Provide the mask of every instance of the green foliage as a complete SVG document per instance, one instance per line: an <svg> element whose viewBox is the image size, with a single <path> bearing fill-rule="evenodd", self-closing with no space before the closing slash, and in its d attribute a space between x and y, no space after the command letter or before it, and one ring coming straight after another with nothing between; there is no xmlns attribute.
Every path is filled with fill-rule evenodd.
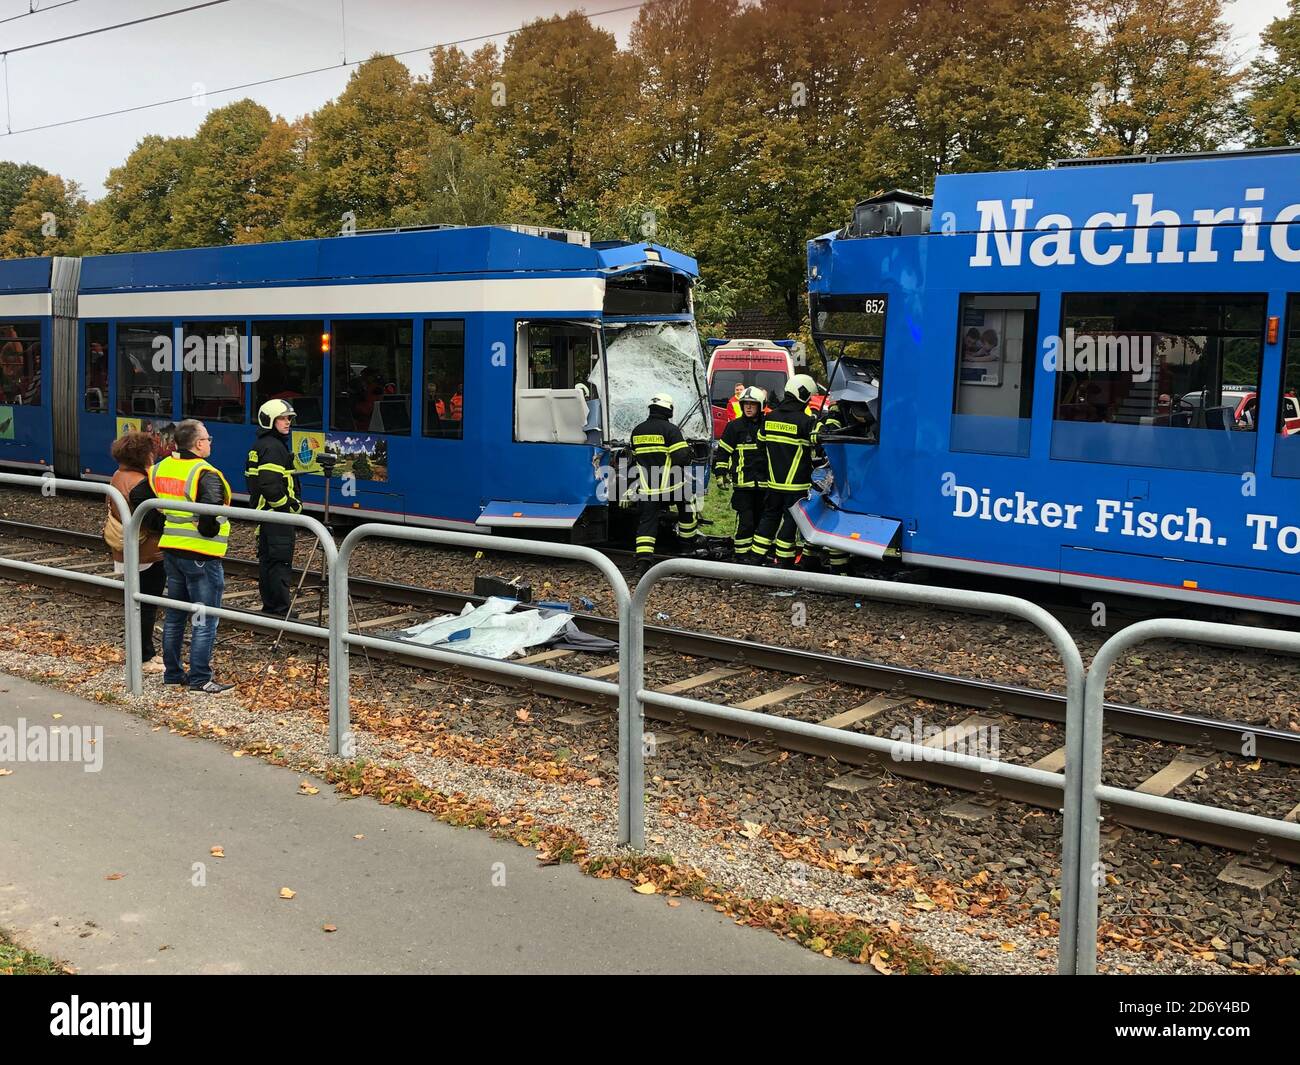
<svg viewBox="0 0 1300 1065"><path fill-rule="evenodd" d="M8 226L0 236L0 256L9 258L72 253L75 249L75 235L78 223L86 208L86 203L78 185L54 175L47 174L33 179L25 193L10 213Z"/></svg>
<svg viewBox="0 0 1300 1065"><path fill-rule="evenodd" d="M1248 77L1249 94L1244 104L1244 117L1250 128L1249 139L1254 146L1280 146L1300 143L1300 0L1290 0L1288 14L1271 22L1262 35L1263 54L1252 64Z"/></svg>
<svg viewBox="0 0 1300 1065"><path fill-rule="evenodd" d="M8 228L13 211L18 204L26 195L35 178L47 176L47 171L40 167L32 164L19 164L8 161L0 161L0 232Z"/></svg>

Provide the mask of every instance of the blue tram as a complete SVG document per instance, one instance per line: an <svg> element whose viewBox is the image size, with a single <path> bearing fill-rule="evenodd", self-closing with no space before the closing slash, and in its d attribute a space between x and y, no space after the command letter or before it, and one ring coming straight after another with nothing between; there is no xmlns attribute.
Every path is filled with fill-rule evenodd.
<svg viewBox="0 0 1300 1065"><path fill-rule="evenodd" d="M1291 614L1300 606L1300 195L1300 154L1292 151L1067 161L1046 170L940 176L933 199L895 192L860 203L846 228L809 241L808 272L814 343L827 363L831 398L867 387L875 416L867 432L827 438L830 478L795 513L807 540L875 558L895 553L911 564L1003 575L1076 587Z"/></svg>
<svg viewBox="0 0 1300 1065"><path fill-rule="evenodd" d="M5 331L17 331L26 373L5 371L6 411L15 418L13 435L0 434L0 463L102 480L111 475L110 442L130 427L157 431L184 417L201 418L214 438L212 458L239 488L260 405L270 398L288 398L299 412L292 439L309 506L323 502L322 450L335 455L331 503L357 516L460 529L531 529L577 541L606 539L620 453L656 391L673 393L683 429L704 462L711 434L703 361L691 310L695 260L654 244L591 243L586 234L532 227L434 227L271 244L0 263L0 370L6 367ZM50 279L73 279L61 300Z"/></svg>

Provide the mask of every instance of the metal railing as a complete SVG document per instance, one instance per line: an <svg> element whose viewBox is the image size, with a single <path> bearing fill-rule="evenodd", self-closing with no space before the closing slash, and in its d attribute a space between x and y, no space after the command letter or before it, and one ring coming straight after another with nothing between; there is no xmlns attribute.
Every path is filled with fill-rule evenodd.
<svg viewBox="0 0 1300 1065"><path fill-rule="evenodd" d="M1121 653L1137 644L1154 639L1171 639L1231 646L1244 646L1300 655L1300 634L1280 630L1188 620L1156 619L1137 622L1108 639L1097 652L1087 672L1084 701L1079 834L1078 903L1075 971L1083 975L1096 973L1099 881L1105 877L1100 862L1101 802L1130 809L1172 814L1209 824L1260 835L1270 834L1300 842L1300 824L1103 785L1101 781L1105 688L1109 673ZM1251 727L1243 724L1241 732L1248 736ZM1062 923L1066 917L1063 898Z"/></svg>
<svg viewBox="0 0 1300 1065"><path fill-rule="evenodd" d="M403 654L455 666L471 660L475 669L516 679L543 681L548 687L618 699L618 841L640 851L645 845L644 717L647 706L807 740L830 741L891 758L935 759L936 751L930 747L654 691L645 687L645 607L654 588L666 577L680 575L970 611L1003 613L1033 624L1051 640L1061 659L1066 675L1066 754L1064 775L945 750L941 760L979 773L1063 793L1059 973L1096 972L1101 804L1179 816L1239 832L1300 842L1300 824L1112 787L1100 783L1105 687L1110 671L1122 652L1146 640L1166 638L1300 654L1300 634L1256 627L1167 619L1137 622L1105 641L1086 673L1077 646L1061 624L1044 609L1020 598L998 594L681 559L663 561L648 571L632 595L622 574L606 556L590 548L487 535L371 523L354 528L337 548L326 526L312 517L168 500L165 507L203 516L304 527L315 535L323 551L330 606L326 627L144 594L139 591L139 534L145 516L165 503L151 498L131 512L128 502L112 485L0 472L0 484L103 496L112 502L123 524L123 575L121 580L19 560L5 560L6 568L123 591L125 684L132 695L143 692L139 611L141 603L213 616L267 629L328 640L329 750L350 758L349 648L402 649ZM379 538L540 556L588 563L598 570L612 587L618 610L619 683L349 631L349 563L359 542Z"/></svg>
<svg viewBox="0 0 1300 1065"><path fill-rule="evenodd" d="M628 641L631 596L623 575L607 556L587 547L443 530L425 529L370 522L353 529L340 545L337 562L331 576L331 663L337 662L337 674L332 670L331 753L349 746L344 740L349 724L350 679L347 647L390 649L396 644L407 654L453 665L472 658L476 669L522 679L533 679L578 692L617 696L619 708L619 809L620 843L631 838L630 814L634 799L631 781L641 779L630 772L631 699L628 684ZM414 644L350 633L347 625L349 566L352 554L359 542L372 537L533 555L589 563L604 576L613 591L618 609L620 681L618 685L587 677ZM343 619L343 625L335 624L335 619Z"/></svg>
<svg viewBox="0 0 1300 1065"><path fill-rule="evenodd" d="M1042 608L1025 600L1000 594L920 586L867 579L763 569L748 566L679 559L662 562L649 570L638 584L632 603L627 681L631 688L630 775L634 785L642 780L644 705L691 713L721 721L758 726L776 734L834 741L893 758L934 759L936 752L928 747L657 692L644 688L644 617L646 603L655 584L673 574L837 594L846 594L893 602L915 603L966 611L994 611L1021 618L1043 631L1057 649L1065 669L1067 710L1066 770L1064 775L955 753L944 753L943 761L987 775L1063 791L1061 918L1059 972L1072 973L1076 954L1078 873L1079 867L1078 834L1084 669L1077 646L1059 621ZM644 793L640 787L633 788L631 846L644 849Z"/></svg>
<svg viewBox="0 0 1300 1065"><path fill-rule="evenodd" d="M60 491L103 496L112 501L123 529L123 580L15 560L5 561L8 567L36 574L74 580L82 583L122 590L126 622L124 635L125 671L128 690L137 695L139 690L131 687L131 672L133 659L138 672L140 659L139 626L130 624L132 597L138 586L139 569L138 539L128 535L126 531L130 525L131 513L128 502L120 491L108 484L61 479L49 474L40 476L0 473L0 484L40 488L43 495L51 495Z"/></svg>

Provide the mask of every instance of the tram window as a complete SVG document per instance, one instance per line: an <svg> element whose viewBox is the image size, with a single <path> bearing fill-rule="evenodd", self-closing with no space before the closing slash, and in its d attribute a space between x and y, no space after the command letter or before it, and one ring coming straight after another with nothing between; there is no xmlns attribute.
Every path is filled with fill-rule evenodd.
<svg viewBox="0 0 1300 1065"><path fill-rule="evenodd" d="M155 353L164 349L154 343L159 337L171 343L175 332L171 322L119 323L117 327L116 350L118 384L117 415L132 417L144 415L166 418L172 417L172 367L164 364L161 369L155 367Z"/></svg>
<svg viewBox="0 0 1300 1065"><path fill-rule="evenodd" d="M464 324L463 320L426 320L424 332L424 392L425 398L423 432L425 436L460 440L463 436L463 399L465 367Z"/></svg>
<svg viewBox="0 0 1300 1065"><path fill-rule="evenodd" d="M560 323L533 322L528 324L528 389L571 389L589 379L592 367L594 330L588 328Z"/></svg>
<svg viewBox="0 0 1300 1065"><path fill-rule="evenodd" d="M951 450L1024 456L1029 454L1038 300L1036 295L964 295L959 305L951 434Z"/></svg>
<svg viewBox="0 0 1300 1065"><path fill-rule="evenodd" d="M409 435L411 426L412 346L413 326L410 319L400 320L350 320L333 322L333 398L331 424L333 429L401 435Z"/></svg>
<svg viewBox="0 0 1300 1065"><path fill-rule="evenodd" d="M108 413L109 376L108 365L108 341L109 331L107 323L88 323L85 327L84 341L85 381L84 406L87 413Z"/></svg>
<svg viewBox="0 0 1300 1065"><path fill-rule="evenodd" d="M306 321L258 321L252 325L260 369L254 388L254 412L270 399L284 399L292 403L296 411L295 428L306 430L323 428L323 363L326 344L322 322L318 320Z"/></svg>
<svg viewBox="0 0 1300 1065"><path fill-rule="evenodd" d="M245 419L244 388L243 376L246 366L243 360L248 351L242 322L188 322L183 325L181 337L180 363L183 367L182 384L182 409L184 417L227 423L243 423Z"/></svg>
<svg viewBox="0 0 1300 1065"><path fill-rule="evenodd" d="M518 322L517 331L517 364L515 411L515 439L522 442L584 443L588 441L588 426L592 424L590 400L599 400L595 394L585 398L576 388L581 384L592 390L593 367L600 371L595 328L572 322L554 321Z"/></svg>
<svg viewBox="0 0 1300 1065"><path fill-rule="evenodd" d="M1062 296L1062 336L1054 338L1057 381L1052 451L1053 457L1229 472L1253 468L1256 426L1248 399L1258 394L1263 349L1266 296L1249 294L1089 293ZM1202 431L1168 433L1167 429Z"/></svg>
<svg viewBox="0 0 1300 1065"><path fill-rule="evenodd" d="M41 344L39 324L26 322L0 322L0 397L0 403L15 405L39 405L41 401Z"/></svg>
<svg viewBox="0 0 1300 1065"><path fill-rule="evenodd" d="M1286 334L1274 451L1273 474L1280 477L1300 478L1300 295L1289 296L1286 311ZM1247 407L1252 404L1248 398Z"/></svg>

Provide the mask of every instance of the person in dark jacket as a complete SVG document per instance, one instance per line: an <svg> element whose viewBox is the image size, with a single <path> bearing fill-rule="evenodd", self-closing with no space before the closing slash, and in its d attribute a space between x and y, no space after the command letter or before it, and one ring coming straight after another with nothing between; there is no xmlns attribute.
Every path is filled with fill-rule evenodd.
<svg viewBox="0 0 1300 1065"><path fill-rule="evenodd" d="M639 564L648 565L655 551L660 515L666 510L676 510L678 516L677 535L684 544L691 544L698 535L699 520L694 508L694 500L689 494L685 476L689 447L679 427L671 421L674 407L672 396L660 393L649 400L649 417L634 428L631 435L632 453L639 472L638 497L638 523L635 553Z"/></svg>
<svg viewBox="0 0 1300 1065"><path fill-rule="evenodd" d="M165 504L184 501L227 507L232 499L229 484L219 470L208 461L213 443L204 424L190 418L175 425L174 438L177 454L164 457L149 470L149 484L153 494L162 501L163 527L159 541L167 576L166 597L207 607L221 607L224 588L223 560L228 546L230 526L228 518L207 515L201 516ZM233 686L214 681L211 668L211 655L219 619L201 609L194 617L188 673L182 663L183 634L191 613L170 607L165 611L163 633L164 684L185 685L192 691L217 694Z"/></svg>
<svg viewBox="0 0 1300 1065"><path fill-rule="evenodd" d="M765 417L757 438L767 460L764 485L767 493L763 514L753 539L753 552L763 560L774 547L778 567L789 568L794 566L797 530L790 508L804 498L811 487L812 461L812 435L818 418L808 411L808 403L819 388L810 376L801 374L789 378L782 400Z"/></svg>
<svg viewBox="0 0 1300 1065"><path fill-rule="evenodd" d="M761 558L752 553L753 536L763 509L765 494L762 483L765 479L765 455L757 439L762 426L763 404L767 396L762 389L752 386L744 389L738 397L741 416L728 422L719 441L714 466L714 473L724 485L729 482L733 485L731 504L737 516L736 532L733 538L733 553L737 562L761 562Z"/></svg>
<svg viewBox="0 0 1300 1065"><path fill-rule="evenodd" d="M290 439L291 427L297 414L291 404L284 399L273 399L263 403L258 412L259 432L253 449L249 451L245 477L251 506L255 509L294 514L302 512L300 478L295 471ZM297 616L291 609L291 582L296 530L290 525L263 523L257 529L257 547L259 563L259 583L264 613L287 619Z"/></svg>

